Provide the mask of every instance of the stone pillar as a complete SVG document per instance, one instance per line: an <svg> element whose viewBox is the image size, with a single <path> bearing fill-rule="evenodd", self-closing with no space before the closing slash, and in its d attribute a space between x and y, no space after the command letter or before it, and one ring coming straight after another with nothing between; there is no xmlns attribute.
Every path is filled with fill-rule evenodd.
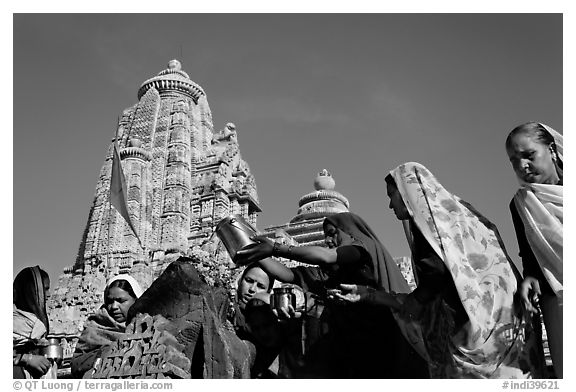
<svg viewBox="0 0 576 392"><path fill-rule="evenodd" d="M171 116L170 136L168 143L168 156L166 168L166 179L164 187L164 201L162 219L162 230L161 245L164 250L186 253L188 246L188 230L190 226L190 191L191 187L190 158L190 150L189 146L190 134L189 119L185 113L175 110ZM177 105L176 108L184 108Z"/></svg>

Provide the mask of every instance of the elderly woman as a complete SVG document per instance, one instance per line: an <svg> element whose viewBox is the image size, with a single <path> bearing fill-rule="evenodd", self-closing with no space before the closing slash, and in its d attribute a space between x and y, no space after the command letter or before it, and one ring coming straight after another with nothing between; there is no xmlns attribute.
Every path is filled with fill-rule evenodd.
<svg viewBox="0 0 576 392"><path fill-rule="evenodd" d="M393 297L385 293L372 293L364 288L345 285L340 296L347 300L382 304L398 309L399 323L407 329L419 329L427 352L431 375L435 378L522 378L540 375L531 360L538 355L527 352L530 347L524 340L533 337L521 311L514 303L518 274L506 253L495 226L468 204L447 191L425 167L417 163L406 163L393 170L386 179L390 205L398 219L406 223L405 229L411 249L418 286L410 295L396 295L396 305Z"/></svg>
<svg viewBox="0 0 576 392"><path fill-rule="evenodd" d="M49 328L45 302L50 286L50 282L48 274L38 266L25 268L19 272L13 283L13 378L55 378L56 367L39 352Z"/></svg>
<svg viewBox="0 0 576 392"><path fill-rule="evenodd" d="M127 274L120 274L109 280L104 291L104 304L92 315L88 317L82 333L76 346L71 365L72 376L81 379L85 372L91 369L95 362L100 356L104 348L120 338L125 331L128 311L134 302L142 295L143 291L138 282L131 276Z"/></svg>
<svg viewBox="0 0 576 392"><path fill-rule="evenodd" d="M330 291L342 283L357 284L394 292L409 292L408 286L395 262L367 224L357 215L350 213L340 213L326 218L323 225L328 248L317 246L288 246L276 243L263 236L253 237L260 244L237 253L246 261L260 261L261 267L282 282L297 284L324 301L325 307L320 317L320 323L312 323L314 336L308 336L307 353L302 362L307 371L306 377L361 378L416 378L427 377L426 367L423 361L411 348L401 334L389 311L373 312L372 308L363 304L348 304L326 300ZM271 256L286 258L313 265L289 268L271 259L262 260ZM294 316L294 309L288 309L289 315Z"/></svg>
<svg viewBox="0 0 576 392"><path fill-rule="evenodd" d="M515 173L521 185L510 204L510 208L516 232L523 265L524 280L521 285L520 294L527 308L532 312L536 312L538 302L541 307L554 369L557 377L563 377L563 256L563 136L551 128L541 123L530 122L516 127L508 136L506 142L506 150Z"/></svg>

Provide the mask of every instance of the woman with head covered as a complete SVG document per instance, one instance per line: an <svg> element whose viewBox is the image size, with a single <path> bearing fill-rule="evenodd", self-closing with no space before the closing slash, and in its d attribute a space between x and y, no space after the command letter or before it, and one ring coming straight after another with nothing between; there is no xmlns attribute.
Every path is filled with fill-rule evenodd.
<svg viewBox="0 0 576 392"><path fill-rule="evenodd" d="M45 357L40 352L42 346L46 344L45 338L49 330L49 323L46 308L46 297L49 291L50 281L48 274L38 266L25 268L18 273L13 283L13 378L55 378L55 366Z"/></svg>
<svg viewBox="0 0 576 392"><path fill-rule="evenodd" d="M526 307L533 312L537 312L537 302L542 310L551 355L556 376L563 378L563 216L563 136L545 124L533 122L529 122L516 127L508 136L506 142L506 150L515 173L521 185L510 204L510 208L517 236L520 252L522 258L524 279L521 285L520 293Z"/></svg>
<svg viewBox="0 0 576 392"><path fill-rule="evenodd" d="M138 282L131 276L127 274L120 274L110 279L107 283L104 293L104 304L93 315L89 316L85 324L84 329L78 341L71 365L72 375L78 378L82 377L86 371L90 370L104 348L119 339L125 332L128 312L130 308L138 298L142 295L143 291Z"/></svg>

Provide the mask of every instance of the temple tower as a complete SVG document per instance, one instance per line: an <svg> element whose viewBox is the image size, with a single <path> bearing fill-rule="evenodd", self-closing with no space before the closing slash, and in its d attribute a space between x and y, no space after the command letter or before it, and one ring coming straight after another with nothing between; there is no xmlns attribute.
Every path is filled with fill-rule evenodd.
<svg viewBox="0 0 576 392"><path fill-rule="evenodd" d="M229 122L223 130L214 131L212 116L204 90L183 71L179 61L173 59L164 70L142 83L137 93L138 103L124 110L119 118L116 135L110 144L97 182L95 195L74 265L65 269L49 301L48 306L54 332L66 335L78 333L86 316L102 303L102 295L106 279L118 273L129 272L146 288L163 271L167 264L181 255L188 255L201 249L211 267L227 267L231 261L223 247L212 233L220 219L230 214L240 214L254 225L260 211L255 181L246 162L241 157L235 125ZM136 233L109 202L111 173L114 141L118 144L127 187L127 208Z"/></svg>

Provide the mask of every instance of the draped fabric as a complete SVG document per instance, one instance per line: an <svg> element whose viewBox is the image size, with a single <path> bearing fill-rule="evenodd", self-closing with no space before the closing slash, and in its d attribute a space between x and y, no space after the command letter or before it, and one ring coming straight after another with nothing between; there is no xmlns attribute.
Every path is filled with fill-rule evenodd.
<svg viewBox="0 0 576 392"><path fill-rule="evenodd" d="M49 324L46 309L45 286L43 274L48 275L38 266L24 268L16 277L13 284L13 354L39 354L40 348L48 343L45 338L49 328ZM43 376L31 374L29 370L21 366L15 366L14 369L19 368L18 375L27 378L36 378L49 379L56 378L57 365L53 364L49 371Z"/></svg>
<svg viewBox="0 0 576 392"><path fill-rule="evenodd" d="M365 304L341 304L329 302L322 318L327 321L330 333L322 343L326 363L330 363L328 376L332 378L428 378L427 365L404 338L390 310L381 308L377 309ZM351 236L354 240L351 245L363 248L370 257L373 268L374 279L380 288L389 293L409 293L409 287L394 260L364 220L355 214L346 212L325 217L324 225L329 223Z"/></svg>
<svg viewBox="0 0 576 392"><path fill-rule="evenodd" d="M529 350L533 346L525 343L531 336L525 315L515 308L514 301L519 275L508 256L495 226L467 203L447 191L425 167L418 163L411 162L401 165L390 173L415 224L437 254L442 259L450 273L468 318L463 327L453 333L441 348L448 350L449 355L440 361L432 364L431 369L436 377L463 378L524 378L536 375L536 364L530 363ZM448 321L439 319L439 315L444 314L441 301L434 301L433 306L437 309L420 321L430 355L442 334L437 325L450 325Z"/></svg>
<svg viewBox="0 0 576 392"><path fill-rule="evenodd" d="M361 217L349 212L345 212L326 217L323 225L330 223L354 238L356 242L352 245L360 245L370 254L372 261L374 274L379 287L384 288L386 292L407 293L410 291L407 283L401 273L399 268L392 257L376 236L372 230Z"/></svg>
<svg viewBox="0 0 576 392"><path fill-rule="evenodd" d="M47 332L49 329L49 324L47 315L45 302L46 302L43 278L41 270L38 265L33 267L28 267L19 272L14 281L13 286L13 303L17 309L32 313L43 323Z"/></svg>
<svg viewBox="0 0 576 392"><path fill-rule="evenodd" d="M514 196L514 203L524 225L525 233L529 244L540 266L545 277L556 296L562 298L563 288L563 185L541 184L528 183L521 181L521 187ZM554 137L559 159L563 162L563 136L544 124L540 124Z"/></svg>
<svg viewBox="0 0 576 392"><path fill-rule="evenodd" d="M13 306L13 346L22 345L32 340L38 340L45 336L47 331L45 326L35 314L17 309L16 306Z"/></svg>
<svg viewBox="0 0 576 392"><path fill-rule="evenodd" d="M89 317L85 323L83 331L76 346L76 353L85 353L110 344L116 341L124 334L126 327L124 323L119 323L112 318L104 307L102 307Z"/></svg>
<svg viewBox="0 0 576 392"><path fill-rule="evenodd" d="M563 135L558 132L551 127L543 123L539 123L542 127L546 129L553 137L556 145L556 150L558 154L558 158L562 161L564 160L563 157Z"/></svg>
<svg viewBox="0 0 576 392"><path fill-rule="evenodd" d="M131 275L125 274L119 274L109 279L106 285L105 294L113 281L124 280L128 282L137 298L138 298L143 294L143 290L138 282Z"/></svg>

